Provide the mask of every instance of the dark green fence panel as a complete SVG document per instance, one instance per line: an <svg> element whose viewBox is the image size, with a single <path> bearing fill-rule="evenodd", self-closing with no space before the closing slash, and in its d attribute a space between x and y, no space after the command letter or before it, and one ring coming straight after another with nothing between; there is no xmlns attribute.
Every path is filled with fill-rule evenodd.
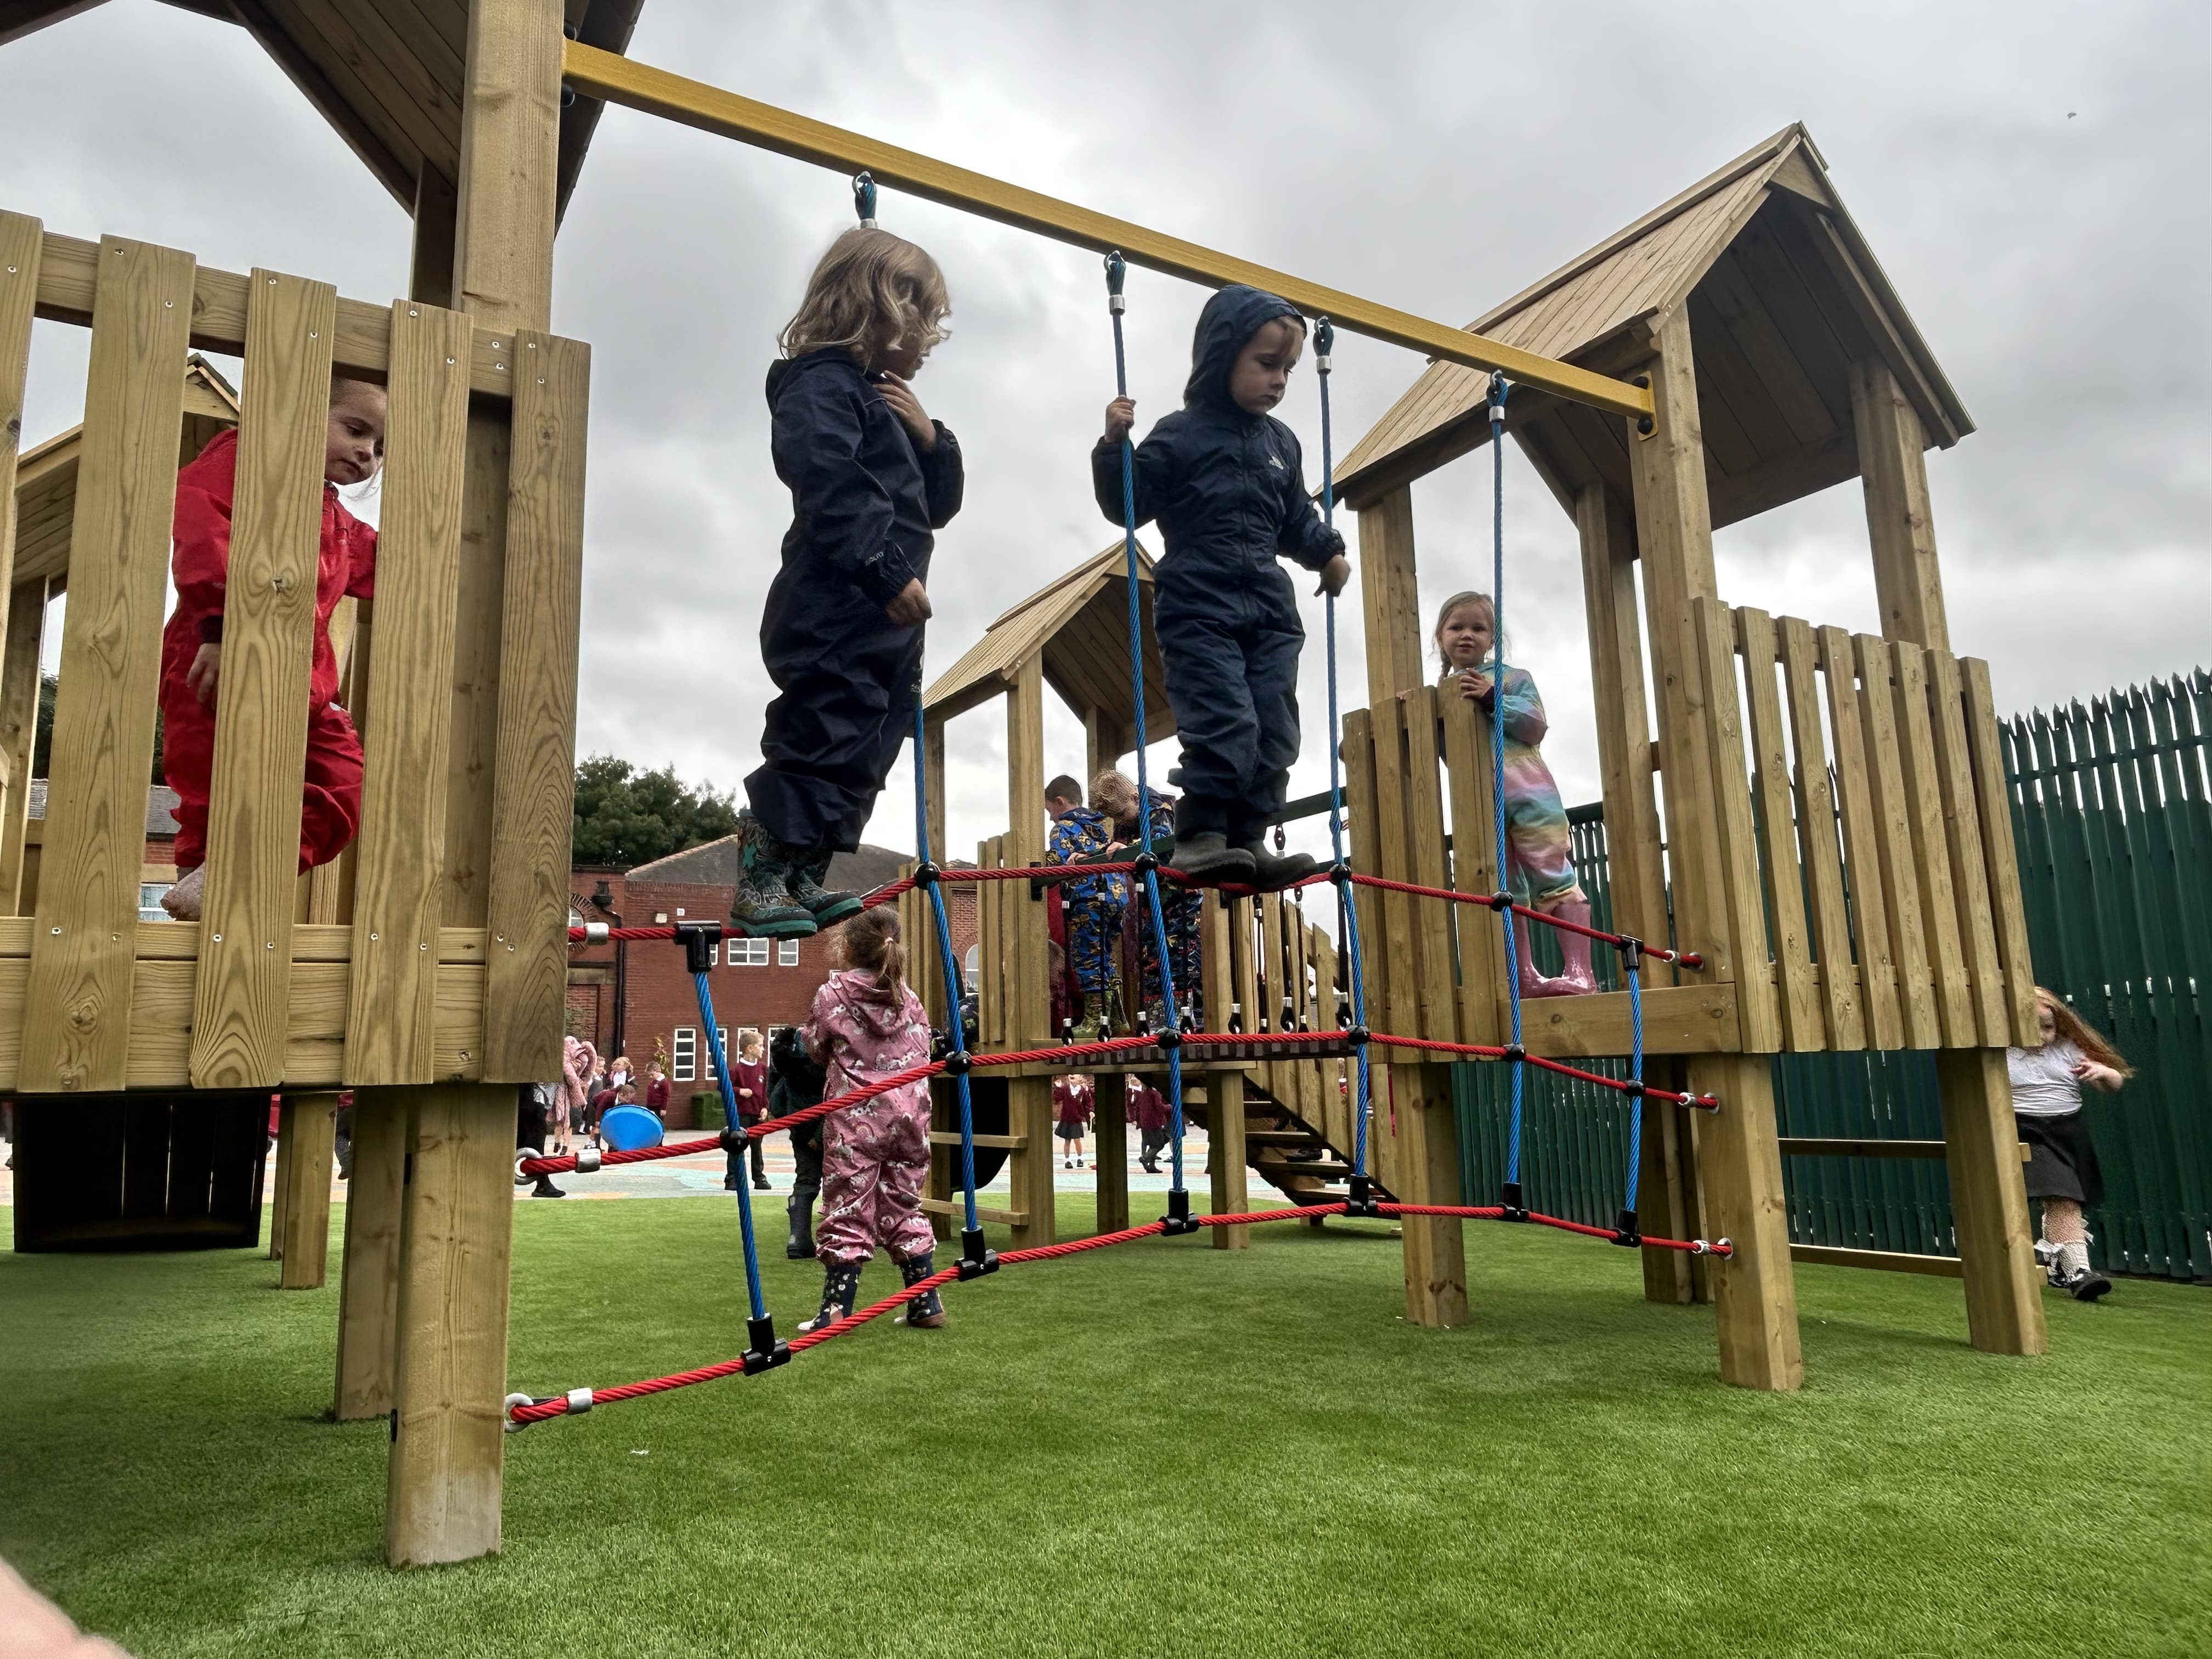
<svg viewBox="0 0 2212 1659"><path fill-rule="evenodd" d="M2212 1278L2212 677L2203 672L2012 720L2001 729L2033 951L2039 978L2112 1037L2140 1073L2118 1096L2091 1095L2087 1108L2107 1184L2106 1203L2091 1216L2095 1258L2109 1270L2179 1278ZM1955 1254L1946 1174L1939 1160L1791 1157L1784 1159L1791 1238L1798 1243L1933 1254ZM1590 1224L1610 1224L1624 1190L1628 1108L1613 1093L1531 1069L1524 1085L1522 1187L1531 1205ZM1941 1139L1933 1055L1899 1052L1784 1055L1776 1060L1777 1112L1784 1137ZM1503 1066L1462 1066L1455 1087L1466 1202L1494 1203L1504 1173L1510 1083ZM1594 805L1570 811L1575 859L1599 926L1610 927L1610 894L1601 810ZM1536 961L1549 973L1559 965L1551 929L1537 929ZM1617 988L1617 963L1601 951L1596 963L1606 989Z"/></svg>

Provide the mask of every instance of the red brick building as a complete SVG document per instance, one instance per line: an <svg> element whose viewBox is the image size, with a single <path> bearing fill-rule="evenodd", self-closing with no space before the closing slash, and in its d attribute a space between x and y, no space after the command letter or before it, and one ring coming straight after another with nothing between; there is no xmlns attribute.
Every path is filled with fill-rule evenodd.
<svg viewBox="0 0 2212 1659"><path fill-rule="evenodd" d="M606 1054L625 1051L641 1072L658 1050L666 1054L679 1118L690 1092L714 1084L693 983L679 946L661 943L607 944L573 951L568 995L571 1028ZM670 926L684 920L724 920L733 896L738 854L732 836L629 870L579 867L572 874L573 922L615 921L628 927ZM708 980L726 1044L747 1028L762 1031L802 1022L829 971L829 936L792 941L724 939ZM864 893L896 879L909 855L865 844L856 854L836 856L826 884ZM969 884L945 889L955 948L966 963L976 937L975 889Z"/></svg>

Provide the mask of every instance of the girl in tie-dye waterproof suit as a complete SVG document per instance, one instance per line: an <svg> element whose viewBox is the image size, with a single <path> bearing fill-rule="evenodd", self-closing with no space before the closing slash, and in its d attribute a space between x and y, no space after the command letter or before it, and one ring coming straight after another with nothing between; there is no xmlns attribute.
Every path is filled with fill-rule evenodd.
<svg viewBox="0 0 2212 1659"><path fill-rule="evenodd" d="M824 1121L820 1218L817 1253L826 1271L821 1309L800 1331L823 1329L854 1310L861 1272L878 1245L887 1250L909 1286L933 1273L933 1231L918 1202L929 1164L930 1097L927 1079L912 1082L830 1115ZM823 1098L833 1097L928 1061L932 1039L923 1005L904 980L905 953L896 910L878 905L845 923L838 941L844 964L818 990L802 1036L811 1057L826 1068ZM917 1328L942 1325L946 1316L934 1290L907 1304L906 1323Z"/></svg>
<svg viewBox="0 0 2212 1659"><path fill-rule="evenodd" d="M1444 666L1439 684L1479 704L1486 729L1497 711L1495 699L1504 696L1504 785L1510 882L1521 902L1583 926L1589 926L1591 910L1574 871L1568 819L1555 781L1539 750L1548 726L1538 690L1526 670L1503 664L1496 647L1494 607L1488 594L1466 591L1444 602L1433 638ZM1516 961L1523 996L1585 994L1595 989L1589 938L1559 929L1565 970L1558 979L1539 975L1532 961L1528 921L1517 918Z"/></svg>

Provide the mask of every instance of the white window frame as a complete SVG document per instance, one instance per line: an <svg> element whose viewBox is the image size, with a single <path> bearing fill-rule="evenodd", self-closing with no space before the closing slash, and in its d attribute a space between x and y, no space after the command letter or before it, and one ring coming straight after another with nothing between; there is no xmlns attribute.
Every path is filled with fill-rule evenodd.
<svg viewBox="0 0 2212 1659"><path fill-rule="evenodd" d="M700 1057L701 1080L706 1083L719 1085L720 1080L714 1064L714 1048L702 1047ZM729 1050L729 1033L727 1028L716 1027L722 1053L726 1055Z"/></svg>
<svg viewBox="0 0 2212 1659"><path fill-rule="evenodd" d="M732 938L727 941L730 947L726 960L731 967L765 967L770 963L769 940L765 939Z"/></svg>
<svg viewBox="0 0 2212 1659"><path fill-rule="evenodd" d="M688 1083L696 1081L698 1029L686 1026L675 1028L672 1035L671 1074L672 1081Z"/></svg>
<svg viewBox="0 0 2212 1659"><path fill-rule="evenodd" d="M777 944L776 965L781 968L794 968L799 965L800 959L799 941L794 939L779 940Z"/></svg>

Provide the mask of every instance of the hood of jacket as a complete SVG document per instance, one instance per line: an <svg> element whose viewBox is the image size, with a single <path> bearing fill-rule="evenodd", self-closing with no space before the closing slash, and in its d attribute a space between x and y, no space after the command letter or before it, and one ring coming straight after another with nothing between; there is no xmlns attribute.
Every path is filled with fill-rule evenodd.
<svg viewBox="0 0 2212 1659"><path fill-rule="evenodd" d="M1184 406L1237 409L1229 393L1229 376L1239 351L1260 328L1278 318L1302 316L1296 307L1273 294L1246 285L1234 283L1214 293L1202 310L1194 336L1192 370L1184 392Z"/></svg>
<svg viewBox="0 0 2212 1659"><path fill-rule="evenodd" d="M766 375L765 393L769 406L773 412L782 392L793 378L805 374L822 372L845 372L857 380L866 379L856 359L845 349L832 347L808 352L795 358L779 358L770 363Z"/></svg>
<svg viewBox="0 0 2212 1659"><path fill-rule="evenodd" d="M897 1032L907 1020L902 987L884 988L872 970L849 969L835 971L828 981L835 987L840 1000L851 1011L854 1018L872 1036L887 1037Z"/></svg>

